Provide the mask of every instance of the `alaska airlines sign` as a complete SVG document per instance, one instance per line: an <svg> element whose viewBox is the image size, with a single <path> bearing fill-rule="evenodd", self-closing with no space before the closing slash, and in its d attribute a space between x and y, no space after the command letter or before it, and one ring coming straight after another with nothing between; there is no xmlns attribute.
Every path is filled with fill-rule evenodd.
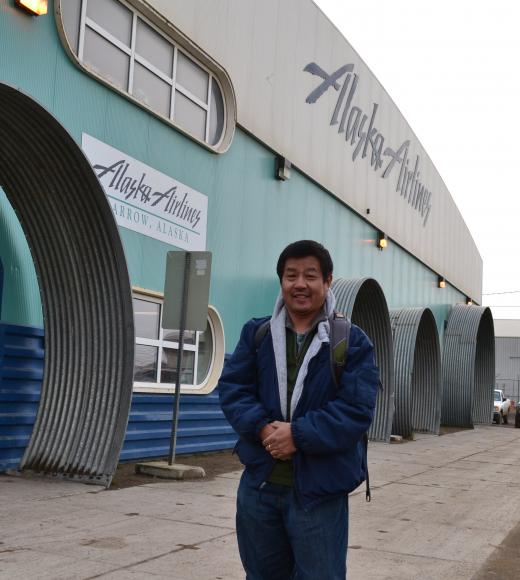
<svg viewBox="0 0 520 580"><path fill-rule="evenodd" d="M206 242L207 212L208 197L197 191L108 145L86 134L82 134L82 147L90 162L108 198L118 225L183 249L190 250L205 250Z"/></svg>
<svg viewBox="0 0 520 580"><path fill-rule="evenodd" d="M396 181L395 189L422 218L424 227L427 222L432 206L432 193L421 180L420 157L416 155L414 161L409 157L410 140L405 141L397 147L389 145L388 141L376 126L376 118L379 105L374 102L370 112L366 112L360 107L353 104L360 77L354 71L354 64L344 65L331 74L324 71L320 66L313 62L304 67L304 71L321 78L322 82L307 96L306 102L313 105L329 88L339 92L335 107L330 122L330 126L337 126L338 134L345 134L345 142L352 147L352 161L354 162L359 158L367 158L373 171L383 179L393 177Z"/></svg>

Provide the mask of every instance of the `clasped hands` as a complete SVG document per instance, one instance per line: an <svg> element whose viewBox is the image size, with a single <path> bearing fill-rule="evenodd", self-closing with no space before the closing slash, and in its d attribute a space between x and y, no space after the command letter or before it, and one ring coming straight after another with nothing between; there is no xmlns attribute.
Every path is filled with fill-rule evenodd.
<svg viewBox="0 0 520 580"><path fill-rule="evenodd" d="M260 432L260 436L263 445L273 458L284 461L289 460L296 451L291 429L291 424L287 422L275 421L263 427Z"/></svg>

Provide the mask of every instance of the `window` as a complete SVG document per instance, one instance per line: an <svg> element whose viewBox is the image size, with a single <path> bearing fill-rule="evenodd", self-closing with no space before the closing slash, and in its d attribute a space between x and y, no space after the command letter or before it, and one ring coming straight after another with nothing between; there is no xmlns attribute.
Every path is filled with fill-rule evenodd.
<svg viewBox="0 0 520 580"><path fill-rule="evenodd" d="M179 343L179 330L161 328L162 297L134 293L133 299L136 345L134 375L134 386L136 390L149 391L174 391L177 379L177 362ZM224 349L222 323L215 308L209 307L206 329L202 332L185 331L181 373L181 384L184 392L209 392L215 387L222 369Z"/></svg>
<svg viewBox="0 0 520 580"><path fill-rule="evenodd" d="M158 115L169 120L191 136L215 149L221 149L225 139L230 142L231 136L226 137L226 117L229 113L219 81L214 73L147 20L132 7L119 0L61 0L59 8L61 20L68 44L80 64L87 70L137 101Z"/></svg>

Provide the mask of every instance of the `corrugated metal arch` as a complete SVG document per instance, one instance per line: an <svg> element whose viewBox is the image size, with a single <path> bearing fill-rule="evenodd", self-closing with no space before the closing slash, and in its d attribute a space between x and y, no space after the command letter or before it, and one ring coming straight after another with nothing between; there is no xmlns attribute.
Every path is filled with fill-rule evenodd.
<svg viewBox="0 0 520 580"><path fill-rule="evenodd" d="M371 278L353 279L339 279L333 281L332 288L337 300L337 309L351 318L352 322L364 330L374 344L376 361L380 370L381 381L383 386L378 395L375 417L369 431L369 437L376 440L389 441L391 432L394 409L394 366L392 333L387 303L382 288L376 280Z"/></svg>
<svg viewBox="0 0 520 580"><path fill-rule="evenodd" d="M493 394L495 379L495 347L493 317L489 308L476 306L456 305L450 312L445 333L443 356L443 389L441 422L446 425L461 426L472 426L477 423L490 423L492 419L493 405Z"/></svg>
<svg viewBox="0 0 520 580"><path fill-rule="evenodd" d="M394 344L395 394L395 411L392 432L408 438L414 431L438 433L440 424L441 400L441 361L438 331L433 313L429 308L412 308L391 310L390 315Z"/></svg>
<svg viewBox="0 0 520 580"><path fill-rule="evenodd" d="M92 480L108 485L116 467L127 423L132 390L134 347L133 318L130 284L121 240L109 203L93 171L78 145L54 117L32 99L15 89L0 82L0 182L17 214L29 244L39 282L45 330L45 359L41 401L32 435L21 464L22 469Z"/></svg>

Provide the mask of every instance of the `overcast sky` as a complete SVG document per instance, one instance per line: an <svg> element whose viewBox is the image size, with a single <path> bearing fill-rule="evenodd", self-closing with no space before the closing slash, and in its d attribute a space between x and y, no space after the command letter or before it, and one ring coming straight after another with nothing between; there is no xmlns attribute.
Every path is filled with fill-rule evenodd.
<svg viewBox="0 0 520 580"><path fill-rule="evenodd" d="M385 88L405 117L440 173L472 234L484 262L483 303L492 307L494 318L520 318L520 73L520 5L510 0L442 0L426 3L409 0L368 0L361 2L338 0L315 0L317 4L343 34ZM518 291L510 294L487 295L485 294Z"/></svg>

